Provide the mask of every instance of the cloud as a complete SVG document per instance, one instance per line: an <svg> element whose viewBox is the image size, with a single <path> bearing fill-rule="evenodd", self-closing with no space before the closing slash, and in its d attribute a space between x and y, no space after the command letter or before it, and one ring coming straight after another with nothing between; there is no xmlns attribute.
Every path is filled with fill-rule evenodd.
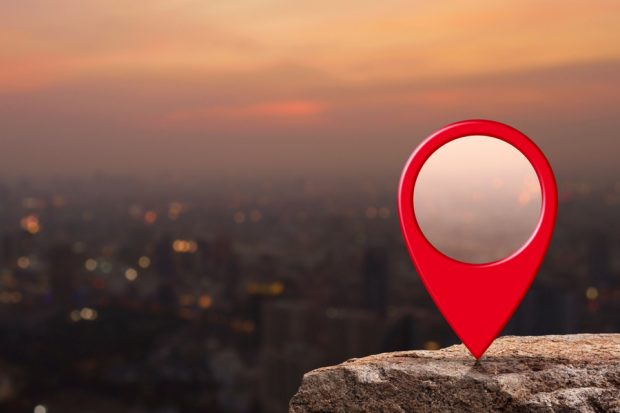
<svg viewBox="0 0 620 413"><path fill-rule="evenodd" d="M180 124L189 124L194 126L207 123L237 121L301 120L315 119L326 110L325 104L315 100L284 100L280 101L267 101L248 104L228 105L214 105L203 107L195 107L175 110L160 117L156 123L163 126L174 126Z"/></svg>
<svg viewBox="0 0 620 413"><path fill-rule="evenodd" d="M480 0L473 0L459 5L443 2L346 2L284 3L280 1L250 1L204 2L189 0L138 2L132 1L25 0L3 4L0 16L0 90L30 90L64 82L72 78L94 78L108 74L150 75L164 72L176 74L180 78L188 71L200 72L207 76L215 72L254 70L284 62L302 66L310 66L346 81L367 82L390 79L451 79L465 75L484 74L570 63L619 58L616 40L620 33L615 17L620 9L616 2L594 0L586 4L567 2L560 8L552 1L512 1L493 4Z"/></svg>

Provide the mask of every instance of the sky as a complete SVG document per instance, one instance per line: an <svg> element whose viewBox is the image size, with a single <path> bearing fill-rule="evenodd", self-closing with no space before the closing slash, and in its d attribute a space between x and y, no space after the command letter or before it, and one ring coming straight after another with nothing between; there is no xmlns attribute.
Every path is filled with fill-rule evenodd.
<svg viewBox="0 0 620 413"><path fill-rule="evenodd" d="M530 136L545 151L558 175L572 177L620 173L618 130L620 126L620 3L614 0L572 1L529 0L487 1L343 1L233 0L214 2L191 0L55 0L23 0L0 2L0 175L5 176L85 176L96 172L153 175L161 172L216 177L277 176L295 174L311 177L397 176L412 150L424 138L447 123L470 118L488 118L508 123Z"/></svg>

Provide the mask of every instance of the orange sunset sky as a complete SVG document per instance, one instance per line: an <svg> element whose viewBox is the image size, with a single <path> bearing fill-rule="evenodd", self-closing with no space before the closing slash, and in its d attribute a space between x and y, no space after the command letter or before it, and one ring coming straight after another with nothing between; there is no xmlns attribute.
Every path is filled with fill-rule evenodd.
<svg viewBox="0 0 620 413"><path fill-rule="evenodd" d="M167 0L19 0L0 3L0 173L6 176L56 176L108 172L151 174L163 171L199 175L245 176L295 171L304 175L396 175L419 140L445 124L467 118L490 118L509 123L531 136L547 154L559 175L619 172L620 135L620 2L614 1L353 1L228 0L224 1Z"/></svg>

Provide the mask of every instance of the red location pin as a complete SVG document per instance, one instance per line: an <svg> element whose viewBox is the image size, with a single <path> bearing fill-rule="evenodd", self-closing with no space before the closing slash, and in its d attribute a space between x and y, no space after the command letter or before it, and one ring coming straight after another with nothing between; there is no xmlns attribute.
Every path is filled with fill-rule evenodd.
<svg viewBox="0 0 620 413"><path fill-rule="evenodd" d="M476 359L480 358L505 326L525 295L535 277L551 238L555 222L557 207L557 188L552 170L542 151L526 136L514 128L497 122L485 120L470 120L451 124L436 132L420 144L410 157L402 173L399 189L398 202L401 227L407 248L425 286L440 311L455 332ZM504 259L486 264L473 264L457 261L441 253L424 236L416 219L413 198L417 178L424 164L435 151L452 140L473 135L490 136L504 141L516 148L527 158L535 170L541 186L542 204L540 217L534 232L526 243L514 254Z"/></svg>

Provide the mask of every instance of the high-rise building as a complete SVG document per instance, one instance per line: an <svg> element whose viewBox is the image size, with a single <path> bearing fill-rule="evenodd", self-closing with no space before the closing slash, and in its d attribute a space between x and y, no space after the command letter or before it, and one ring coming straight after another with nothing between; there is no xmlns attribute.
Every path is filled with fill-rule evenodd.
<svg viewBox="0 0 620 413"><path fill-rule="evenodd" d="M352 357L359 357L373 354L381 350L381 342L385 332L385 326L382 318L371 312L357 309L329 308L317 307L313 303L296 301L290 302L279 302L267 303L263 308L264 327L261 346L259 382L261 401L266 412L286 412L288 402L298 388L304 373L317 367L340 363Z"/></svg>
<svg viewBox="0 0 620 413"><path fill-rule="evenodd" d="M171 237L166 234L160 239L155 248L155 267L160 279L165 280L173 279L176 274L176 269L174 264L173 249L172 250L173 241Z"/></svg>
<svg viewBox="0 0 620 413"><path fill-rule="evenodd" d="M0 241L0 266L4 267L8 267L13 265L17 257L16 246L16 240L9 235L4 235Z"/></svg>
<svg viewBox="0 0 620 413"><path fill-rule="evenodd" d="M416 348L418 337L415 319L411 314L405 314L392 323L385 336L382 350L383 352L400 351L410 350Z"/></svg>
<svg viewBox="0 0 620 413"><path fill-rule="evenodd" d="M363 307L379 315L385 315L387 307L388 273L388 256L387 249L382 246L374 246L366 248L363 257L362 271L363 291Z"/></svg>
<svg viewBox="0 0 620 413"><path fill-rule="evenodd" d="M529 335L562 334L574 333L577 329L577 311L578 301L575 293L557 285L545 285L540 283L532 286L516 311L505 330L504 334Z"/></svg>
<svg viewBox="0 0 620 413"><path fill-rule="evenodd" d="M606 234L597 234L591 238L588 253L588 262L590 282L597 288L609 288L613 282L612 280L611 261L611 249L609 239Z"/></svg>
<svg viewBox="0 0 620 413"><path fill-rule="evenodd" d="M66 245L57 245L52 248L49 253L49 266L53 299L56 304L64 308L70 308L74 302L75 282L78 266L78 261L70 246Z"/></svg>

